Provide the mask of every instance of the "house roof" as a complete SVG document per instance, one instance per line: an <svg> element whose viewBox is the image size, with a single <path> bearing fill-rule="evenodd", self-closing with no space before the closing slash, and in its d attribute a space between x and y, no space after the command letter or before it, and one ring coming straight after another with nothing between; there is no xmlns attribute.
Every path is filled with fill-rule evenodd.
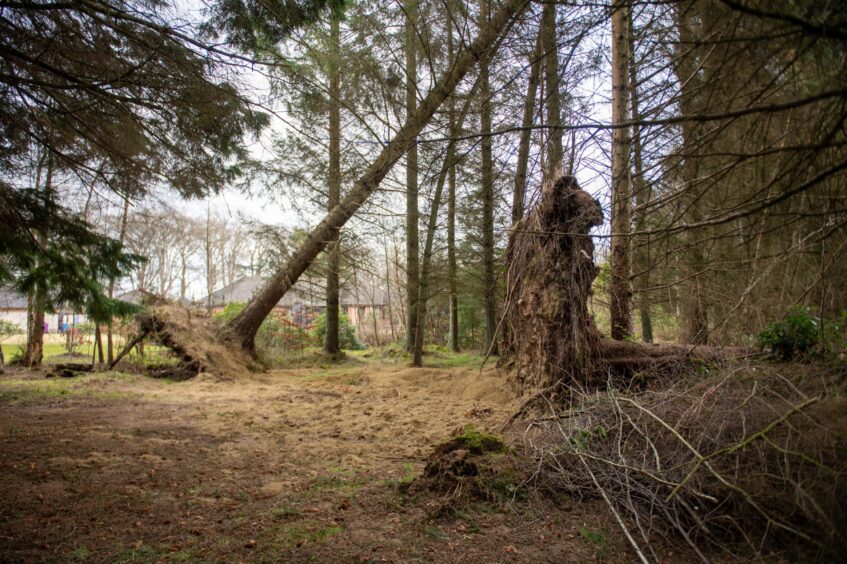
<svg viewBox="0 0 847 564"><path fill-rule="evenodd" d="M231 284L212 293L208 297L197 301L199 305L221 306L234 302L247 303L267 283L266 279L256 276L242 277ZM316 279L300 278L276 305L284 307L290 307L296 304L312 307L324 307L326 302L325 283L323 279ZM350 288L342 288L339 301L341 306L372 305L384 305L388 303L388 296L386 292L361 286Z"/></svg>
<svg viewBox="0 0 847 564"><path fill-rule="evenodd" d="M0 310L10 310L15 309L26 310L28 307L28 301L27 296L8 286L2 286L0 289ZM55 313L77 313L81 311L67 305L57 304L53 304Z"/></svg>
<svg viewBox="0 0 847 564"><path fill-rule="evenodd" d="M0 309L27 309L27 297L11 288L7 287L0 287Z"/></svg>

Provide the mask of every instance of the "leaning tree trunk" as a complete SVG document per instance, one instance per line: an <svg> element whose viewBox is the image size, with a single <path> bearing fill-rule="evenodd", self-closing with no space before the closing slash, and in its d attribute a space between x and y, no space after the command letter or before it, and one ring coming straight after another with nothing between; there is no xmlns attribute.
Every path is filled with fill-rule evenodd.
<svg viewBox="0 0 847 564"><path fill-rule="evenodd" d="M512 353L517 366L516 383L523 390L546 388L563 380L568 383L591 385L596 383L584 379L595 377L598 372L592 369L599 359L600 335L586 306L598 270L593 261L593 242L588 234L591 227L602 224L602 211L599 203L579 187L574 177L562 176L555 181L543 183L540 203L515 228L514 240L508 260L506 315L504 320L508 325L509 342L504 348Z"/></svg>
<svg viewBox="0 0 847 564"><path fill-rule="evenodd" d="M416 137L445 100L480 58L497 40L507 27L527 6L527 0L507 0L498 11L480 31L476 39L461 52L452 68L444 75L427 95L414 113L408 116L403 126L364 173L345 197L311 232L304 242L293 254L289 261L275 272L266 285L228 325L231 336L241 347L251 353L255 352L254 339L260 325L279 301L346 222L377 189L381 181L401 157L415 142Z"/></svg>

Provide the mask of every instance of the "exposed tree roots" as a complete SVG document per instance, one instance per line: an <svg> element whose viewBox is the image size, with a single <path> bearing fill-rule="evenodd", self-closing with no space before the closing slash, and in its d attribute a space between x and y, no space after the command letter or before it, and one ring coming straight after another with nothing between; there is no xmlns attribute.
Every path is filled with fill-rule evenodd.
<svg viewBox="0 0 847 564"><path fill-rule="evenodd" d="M640 344L603 339L595 325L587 305L598 270L593 261L594 246L588 231L603 221L600 204L579 187L573 177L564 176L543 186L539 204L516 226L508 260L507 295L504 317L505 352L500 364L516 369L513 380L519 390L524 393L561 387L563 391L572 386L587 389L605 388L609 383L629 385L637 376L649 373L652 378L677 372L682 368L695 364L710 363L738 356L745 351L700 346Z"/></svg>
<svg viewBox="0 0 847 564"><path fill-rule="evenodd" d="M146 371L152 376L182 380L191 378L201 373L206 373L222 379L231 379L248 372L255 363L241 349L225 339L224 329L214 320L177 305L159 302L148 306L134 317L136 329L135 335L112 363L113 367L134 347L144 340L150 340L169 349L177 359L176 365L155 365L146 367Z"/></svg>

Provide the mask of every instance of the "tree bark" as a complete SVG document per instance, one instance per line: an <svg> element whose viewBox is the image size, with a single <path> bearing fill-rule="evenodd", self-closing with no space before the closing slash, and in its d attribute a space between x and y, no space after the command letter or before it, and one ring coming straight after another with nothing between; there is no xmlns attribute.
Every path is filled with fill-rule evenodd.
<svg viewBox="0 0 847 564"><path fill-rule="evenodd" d="M125 239L128 217L129 199L125 197L119 233L119 242L123 245ZM108 362L111 364L114 358L113 327L113 321L110 319L107 325L107 354ZM115 283L115 279L111 278L109 282L108 292L108 296L110 299L114 297Z"/></svg>
<svg viewBox="0 0 847 564"><path fill-rule="evenodd" d="M485 330L484 350L489 354L497 354L496 331L497 322L494 253L494 196L492 138L492 115L491 92L489 80L489 71L490 53L487 49L480 57L480 94L481 169L482 229L483 279ZM490 13L489 0L480 0L480 27L487 25Z"/></svg>
<svg viewBox="0 0 847 564"><path fill-rule="evenodd" d="M424 328L427 312L427 307L429 295L429 284L431 277L431 268L432 250L438 217L445 181L450 171L454 171L457 164L455 148L456 138L452 137L449 142L442 170L439 175L434 193L427 226L420 280L420 293L416 315L415 343L413 355L413 366L422 367L422 361L424 338ZM450 127L461 129L472 99L473 88L465 101L457 121L453 122Z"/></svg>
<svg viewBox="0 0 847 564"><path fill-rule="evenodd" d="M312 230L304 242L292 255L288 262L276 271L265 286L251 301L244 310L229 323L230 336L246 351L255 354L254 339L259 326L275 305L302 274L334 235L378 188L381 181L395 164L414 144L417 136L441 105L470 70L483 53L497 41L498 37L527 6L527 0L506 0L487 26L483 27L473 42L463 49L452 68L446 72L427 95L414 113L409 115L394 139L390 141L338 205Z"/></svg>
<svg viewBox="0 0 847 564"><path fill-rule="evenodd" d="M31 303L31 321L24 361L29 368L37 368L41 366L43 358L44 319L47 300L47 289L42 281L37 281L33 290ZM46 172L44 184L45 199L49 201L52 197L53 156L50 152L47 156ZM46 246L48 242L45 234L39 232L37 236L41 245ZM36 181L40 183L40 170Z"/></svg>
<svg viewBox="0 0 847 564"><path fill-rule="evenodd" d="M555 180L561 172L563 156L563 131L561 127L561 106L560 95L557 34L556 23L556 2L545 2L542 12L541 30L544 54L545 103L547 110L548 137L547 142L547 168L545 177Z"/></svg>
<svg viewBox="0 0 847 564"><path fill-rule="evenodd" d="M416 338L418 303L420 293L419 248L418 167L417 139L415 137L406 155L406 282L407 322L406 351L413 352ZM405 32L406 78L406 117L414 115L417 102L417 62L416 57L417 43L416 32L418 4L416 0L406 0L404 4L406 13Z"/></svg>
<svg viewBox="0 0 847 564"><path fill-rule="evenodd" d="M631 296L629 239L631 216L631 194L629 178L630 130L626 127L613 128L611 154L612 166L611 189L611 273L610 298L611 337L616 340L623 340L631 334ZM612 7L612 120L615 125L628 121L628 17L628 8L623 0L617 0Z"/></svg>
<svg viewBox="0 0 847 564"><path fill-rule="evenodd" d="M512 205L512 227L522 219L524 211L529 157L531 143L532 127L534 121L536 96L540 76L542 57L542 34L540 29L535 49L530 58L530 72L522 119L522 128L516 165L515 182ZM509 241L509 246L511 246L514 234L510 232Z"/></svg>
<svg viewBox="0 0 847 564"><path fill-rule="evenodd" d="M328 179L328 212L340 203L341 181L340 159L341 141L340 112L340 19L334 15L331 18L329 70L329 156ZM340 354L339 329L339 274L340 258L338 233L329 244L326 283L326 332L323 347L324 352L329 355L336 355Z"/></svg>
<svg viewBox="0 0 847 564"><path fill-rule="evenodd" d="M448 347L453 352L459 352L458 294L457 285L457 265L455 235L456 219L456 165L449 167L448 178L448 202L447 235L448 274L449 310L449 326ZM455 96L449 96L448 104L449 134L452 142L458 135L458 128L456 123L455 106ZM453 26L448 24L448 61L452 64L454 57L454 45ZM447 154L448 162L455 163L455 143L451 142L448 147Z"/></svg>
<svg viewBox="0 0 847 564"><path fill-rule="evenodd" d="M683 254L683 269L688 282L683 286L684 294L683 301L684 341L693 344L708 344L708 319L706 306L701 285L701 275L706 269L706 260L700 245L696 242L697 234L693 229L689 229L684 236L690 244ZM675 73L680 86L680 110L683 115L694 115L698 110L694 97L700 86L700 82L697 78L697 65L692 51L695 40L691 19L693 14L689 3L677 6L677 26L679 34L679 51L676 55ZM689 223L696 224L702 220L701 201L697 193L697 180L699 173L699 162L696 154L702 126L691 121L684 121L682 125L682 179L686 192L685 204L686 208L685 220Z"/></svg>
<svg viewBox="0 0 847 564"><path fill-rule="evenodd" d="M641 129L638 123L640 119L638 90L637 67L635 56L635 40L632 19L632 10L628 10L629 60L629 79L632 119L634 123L632 130L633 174L636 207L634 221L636 232L645 232L647 225L646 207L650 201L652 193L651 187L645 180L643 168ZM642 336L643 342L653 343L650 285L650 235L639 235L633 242L633 256L635 263L635 283L637 290L637 298Z"/></svg>
<svg viewBox="0 0 847 564"><path fill-rule="evenodd" d="M428 297L432 248L437 221L437 217L444 185L449 168L455 165L445 159L443 168L439 176L433 197L425 242L420 284L420 295L417 302L415 338L412 366L421 367L422 361L424 338L424 326Z"/></svg>

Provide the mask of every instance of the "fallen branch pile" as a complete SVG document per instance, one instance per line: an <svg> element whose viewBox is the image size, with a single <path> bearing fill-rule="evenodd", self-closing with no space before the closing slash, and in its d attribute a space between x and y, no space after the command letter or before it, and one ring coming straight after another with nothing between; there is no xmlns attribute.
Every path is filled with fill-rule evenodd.
<svg viewBox="0 0 847 564"><path fill-rule="evenodd" d="M705 562L716 549L747 555L781 551L789 556L831 558L847 554L847 413L843 379L822 368L806 367L800 378L794 365L790 379L783 374L784 367L743 363L704 378L702 371L692 371L669 389L627 393L609 391L584 393L563 412L561 405L548 402L548 413L519 424L538 468L536 478L543 487L559 494L599 497L607 502L642 561L660 560L652 551L651 540L658 535L672 541L681 539Z"/></svg>

